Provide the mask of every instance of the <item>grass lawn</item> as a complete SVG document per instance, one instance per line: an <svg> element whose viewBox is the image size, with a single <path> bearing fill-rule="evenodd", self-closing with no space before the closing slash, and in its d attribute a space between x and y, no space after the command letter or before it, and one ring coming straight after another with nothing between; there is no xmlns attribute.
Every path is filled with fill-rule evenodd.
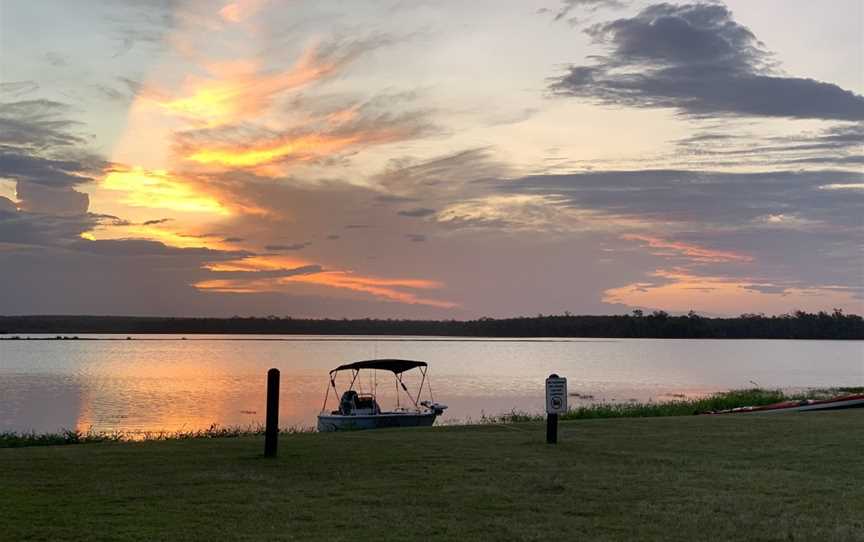
<svg viewBox="0 0 864 542"><path fill-rule="evenodd" d="M279 459L262 459L263 437L257 437L0 449L0 540L413 540L447 539L454 540L864 540L864 410L830 412L562 421L558 446L544 444L545 426L535 423L282 436Z"/></svg>

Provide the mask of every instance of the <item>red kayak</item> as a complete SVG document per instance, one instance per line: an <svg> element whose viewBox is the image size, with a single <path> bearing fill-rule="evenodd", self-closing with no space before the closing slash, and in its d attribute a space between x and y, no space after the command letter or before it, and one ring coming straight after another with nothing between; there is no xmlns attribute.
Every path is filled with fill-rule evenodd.
<svg viewBox="0 0 864 542"><path fill-rule="evenodd" d="M748 406L719 411L707 412L706 414L748 413L757 412L770 413L834 410L853 408L860 408L864 407L864 394L856 394L829 399L819 400L796 400L786 401L760 406Z"/></svg>

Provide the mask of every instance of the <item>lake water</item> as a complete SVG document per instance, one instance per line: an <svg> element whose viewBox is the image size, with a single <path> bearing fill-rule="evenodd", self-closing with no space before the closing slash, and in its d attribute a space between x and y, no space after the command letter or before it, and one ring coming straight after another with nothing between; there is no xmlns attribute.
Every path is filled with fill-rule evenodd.
<svg viewBox="0 0 864 542"><path fill-rule="evenodd" d="M553 372L568 377L569 391L587 398L571 397L571 402L586 401L660 400L752 386L792 388L864 385L864 342L751 340L483 339L395 337L233 336L146 336L123 340L75 341L0 341L0 430L55 431L62 428L129 431L194 430L211 426L255 425L263 422L266 372L271 366L282 370L280 417L282 426L312 426L325 398L328 371L341 363L374 358L405 358L428 361L435 400L450 405L442 422L453 423L516 410L540 412L544 404L544 378ZM395 393L392 375L378 372L377 387L384 408ZM360 384L368 391L376 382L365 380Z"/></svg>

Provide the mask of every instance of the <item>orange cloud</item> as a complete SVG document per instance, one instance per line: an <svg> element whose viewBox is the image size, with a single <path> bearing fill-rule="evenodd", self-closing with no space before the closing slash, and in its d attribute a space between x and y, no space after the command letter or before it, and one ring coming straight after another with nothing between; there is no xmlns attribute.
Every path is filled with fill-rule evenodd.
<svg viewBox="0 0 864 542"><path fill-rule="evenodd" d="M261 278L251 273L249 279L239 278L223 279L215 278L195 283L196 288L221 292L244 293L290 291L297 285L307 284L364 293L383 300L409 304L416 304L448 309L457 307L459 304L419 296L413 290L422 290L437 289L444 286L439 282L422 279L398 279L359 275L350 271L340 270L322 270L321 272L272 278ZM309 264L306 261L280 257L268 257L256 256L234 261L210 264L205 267L213 272L264 271L301 267Z"/></svg>
<svg viewBox="0 0 864 542"><path fill-rule="evenodd" d="M227 4L219 10L219 15L224 21L232 23L239 23L252 16L268 1L266 0L237 0Z"/></svg>
<svg viewBox="0 0 864 542"><path fill-rule="evenodd" d="M336 153L351 147L361 147L397 141L411 136L414 128L410 126L370 130L348 131L340 135L333 135L324 133L300 135L290 135L247 145L236 145L224 144L211 146L188 143L181 147L180 153L185 153L185 160L205 165L214 165L239 168L253 167L278 162L292 161L297 162L313 160Z"/></svg>
<svg viewBox="0 0 864 542"><path fill-rule="evenodd" d="M347 123L357 118L360 107L358 104L357 105L333 112L327 115L327 121L331 124L338 125Z"/></svg>
<svg viewBox="0 0 864 542"><path fill-rule="evenodd" d="M639 241L647 244L649 247L659 249L666 249L678 254L685 256L697 262L710 263L741 262L753 262L753 257L747 255L729 251L722 251L709 249L693 244L666 240L656 237L644 235L627 234L622 236L622 239L628 240ZM673 255L667 252L658 252L655 254L666 256Z"/></svg>
<svg viewBox="0 0 864 542"><path fill-rule="evenodd" d="M216 272L239 272L270 271L282 269L287 269L303 267L312 264L309 261L288 256L279 255L267 256L250 256L242 259L223 262L216 262L205 265L205 268Z"/></svg>
<svg viewBox="0 0 864 542"><path fill-rule="evenodd" d="M180 248L207 248L217 250L229 249L230 247L221 239L209 236L201 236L179 233L175 231L150 225L131 225L107 229L97 235L92 235L87 238L91 240L102 239L119 239L138 238L158 241L168 246Z"/></svg>
<svg viewBox="0 0 864 542"><path fill-rule="evenodd" d="M189 181L162 170L147 170L138 166L130 168L114 166L107 171L101 183L102 187L111 190L123 191L127 193L121 202L131 206L164 209L187 212L231 215L230 211L215 198L197 191Z"/></svg>
<svg viewBox="0 0 864 542"><path fill-rule="evenodd" d="M738 315L744 306L751 312L761 312L779 314L798 309L812 311L822 310L833 307L840 307L854 312L862 308L861 301L855 299L851 292L837 286L793 287L785 288L762 282L759 289L754 288L754 280L714 276L702 276L693 274L679 268L668 270L658 270L650 275L662 280L658 282L638 282L604 291L603 302L634 307L647 307L676 312L695 310L721 314ZM760 289L767 286L777 290Z"/></svg>
<svg viewBox="0 0 864 542"><path fill-rule="evenodd" d="M259 165L289 158L299 161L308 160L340 150L357 141L357 136L328 138L320 135L309 135L292 138L288 137L283 139L265 143L259 146L231 148L227 147L199 149L186 156L186 160L204 164L215 164L232 167L246 167Z"/></svg>
<svg viewBox="0 0 864 542"><path fill-rule="evenodd" d="M316 46L306 50L292 68L282 72L262 73L258 62L245 60L226 63L210 63L205 66L212 76L205 78L194 76L188 76L178 98L164 98L158 93L150 92L149 97L173 115L211 126L216 126L232 122L247 121L268 109L276 95L289 90L295 90L330 75L353 58L353 54L333 55L322 55Z"/></svg>

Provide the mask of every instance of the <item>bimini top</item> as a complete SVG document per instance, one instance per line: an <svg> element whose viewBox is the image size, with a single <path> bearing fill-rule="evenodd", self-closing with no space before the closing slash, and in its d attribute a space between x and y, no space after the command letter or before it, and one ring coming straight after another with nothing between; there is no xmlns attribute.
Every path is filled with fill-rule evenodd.
<svg viewBox="0 0 864 542"><path fill-rule="evenodd" d="M379 359L362 361L341 365L329 372L332 374L337 372L349 370L372 369L378 369L391 371L395 374L399 374L418 367L423 367L428 366L426 362L410 360L394 359Z"/></svg>

